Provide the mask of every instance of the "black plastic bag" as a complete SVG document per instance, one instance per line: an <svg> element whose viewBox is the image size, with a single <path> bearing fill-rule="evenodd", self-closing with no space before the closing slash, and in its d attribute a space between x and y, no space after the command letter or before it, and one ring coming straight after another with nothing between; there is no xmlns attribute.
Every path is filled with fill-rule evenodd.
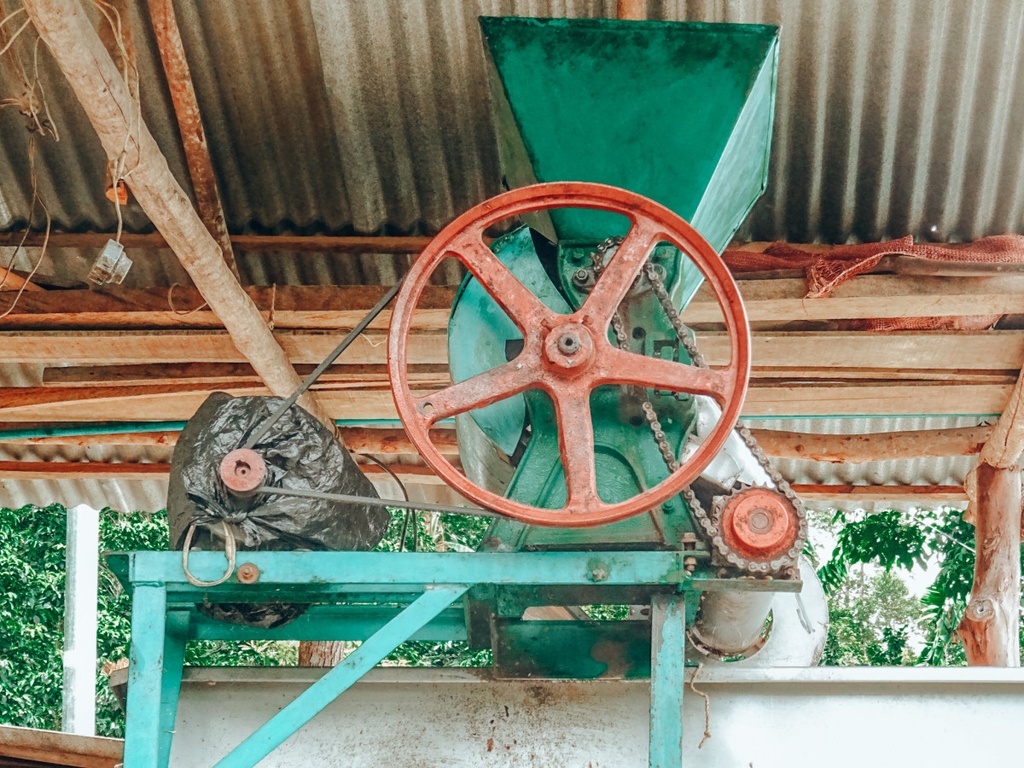
<svg viewBox="0 0 1024 768"><path fill-rule="evenodd" d="M211 394L179 435L172 461L168 499L171 548L182 549L190 528L194 526L191 549L225 550L224 524L228 525L238 550L372 550L385 534L390 516L384 507L260 493L244 497L228 492L218 473L223 456L243 445L249 435L266 421L282 400L268 397L234 397L220 392ZM298 405L290 407L253 447L267 465L266 486L370 497L377 497L374 487L329 430ZM203 606L204 613L221 620L267 628L279 626L299 616L307 606L297 604L269 603L261 604L220 604Z"/></svg>

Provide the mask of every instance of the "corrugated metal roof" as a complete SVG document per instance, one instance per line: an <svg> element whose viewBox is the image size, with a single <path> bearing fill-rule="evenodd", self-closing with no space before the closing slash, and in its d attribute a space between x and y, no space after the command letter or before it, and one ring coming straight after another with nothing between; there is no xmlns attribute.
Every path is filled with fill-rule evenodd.
<svg viewBox="0 0 1024 768"><path fill-rule="evenodd" d="M434 232L464 209L499 191L500 181L477 16L490 15L612 16L615 0L383 0L374 3L303 0L220 3L174 0L232 232ZM769 188L739 234L744 239L841 242L912 234L922 239L959 240L1024 229L1024 84L1021 71L1024 4L1007 0L937 3L927 0L650 0L650 18L782 24L776 123ZM62 141L38 140L37 177L58 230L113 230L114 208L103 196L105 160L92 128L48 56L41 55L40 75ZM256 284L391 283L403 272L409 256L339 256L266 252L238 256L244 282ZM66 502L140 509L160 508L167 488L164 481L0 481L4 504ZM971 458L855 465L780 462L780 469L795 482L959 484ZM180 181L189 188L176 127L144 4L129 4L142 87L144 116ZM0 112L0 230L18 229L27 219L31 191L24 118L8 109ZM778 428L806 431L880 431L957 425L954 421L876 419L779 423ZM187 279L171 253L138 251L126 285L167 285ZM69 281L82 281L96 254L89 250L54 249L40 269ZM0 63L0 98L22 90L6 56ZM150 226L134 202L124 212L129 231L146 231ZM31 36L15 47L24 66L31 63ZM19 369L12 380L32 383L35 372ZM17 266L31 266L37 252L29 251Z"/></svg>
<svg viewBox="0 0 1024 768"><path fill-rule="evenodd" d="M179 0L175 3L231 231L433 232L465 208L500 190L478 15L610 16L614 1L529 2L524 0L333 2L307 0L219 3ZM1008 0L937 3L926 0L775 0L687 0L652 2L649 15L655 19L770 23L782 25L777 114L770 186L740 234L756 240L826 241L875 240L907 234L941 240L970 239L1024 228L1024 78L1020 77L1024 5ZM60 229L113 228L113 207L102 198L104 162L97 140L62 78L45 55L40 73L63 141L40 143L40 185ZM131 3L146 119L180 179L185 177L180 147L148 19ZM27 216L29 182L24 121L9 109L0 120L0 230L16 227ZM7 65L0 72L0 94L20 92ZM131 204L126 220L132 230L147 228L143 215Z"/></svg>

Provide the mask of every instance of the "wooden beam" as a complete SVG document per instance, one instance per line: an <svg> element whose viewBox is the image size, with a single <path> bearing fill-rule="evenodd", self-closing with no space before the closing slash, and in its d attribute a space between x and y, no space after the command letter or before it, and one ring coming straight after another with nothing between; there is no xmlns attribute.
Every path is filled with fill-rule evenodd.
<svg viewBox="0 0 1024 768"><path fill-rule="evenodd" d="M977 427L854 435L831 435L756 429L750 430L764 451L773 458L806 460L835 463L858 463L872 461L913 459L922 457L971 455L978 452L991 427ZM174 447L178 432L156 431L152 432L78 435L1 439L0 443L8 445L52 445L81 447L142 445ZM418 452L401 428L343 427L339 430L346 445L354 452L376 455L414 454ZM436 429L431 433L434 443L443 455L459 455L454 430ZM956 499L965 498L961 490Z"/></svg>
<svg viewBox="0 0 1024 768"><path fill-rule="evenodd" d="M974 582L967 608L957 630L963 642L969 666L1020 667L1019 615L1021 599L1020 547L1021 543L1021 476L1019 470L998 468L983 462L976 469L975 523L977 543Z"/></svg>
<svg viewBox="0 0 1024 768"><path fill-rule="evenodd" d="M179 433L175 431L146 431L133 433L103 433L80 435L66 435L5 439L0 433L0 445L39 445L84 447L101 446L139 446L172 447L176 445ZM340 427L339 431L347 447L354 453L362 453L378 456L405 454L416 454L417 451L403 429L380 427ZM458 443L453 429L435 428L430 433L432 441L443 456L458 456Z"/></svg>
<svg viewBox="0 0 1024 768"><path fill-rule="evenodd" d="M892 385L754 387L749 390L742 414L744 418L773 417L831 418L845 416L983 415L999 413L1009 394L1011 386L983 385L960 386L931 383L913 386L898 382ZM100 387L83 394L82 387L68 388L68 399L30 393L19 395L10 388L0 391L0 402L9 403L0 412L0 419L11 422L66 422L188 420L213 388L208 385L192 386L184 382L179 388L168 384L153 388L132 388ZM390 389L382 384L374 388L342 389L319 389L316 393L333 419L395 419L397 415ZM231 385L215 388L236 395L258 395L268 393L263 387Z"/></svg>
<svg viewBox="0 0 1024 768"><path fill-rule="evenodd" d="M149 0L148 7L188 167L200 218L221 249L225 261L237 279L239 274L228 232L215 172L207 143L199 106L171 0Z"/></svg>
<svg viewBox="0 0 1024 768"><path fill-rule="evenodd" d="M0 267L0 293L16 292L24 288L24 293L35 292L46 293L45 289L20 276L13 271ZM8 307L4 306L0 306L0 310L7 311Z"/></svg>
<svg viewBox="0 0 1024 768"><path fill-rule="evenodd" d="M0 761L9 766L26 768L59 765L80 768L115 768L123 763L123 739L90 736L4 725L0 725Z"/></svg>
<svg viewBox="0 0 1024 768"><path fill-rule="evenodd" d="M0 479L39 480L83 479L138 479L142 480L168 476L170 469L170 463L152 463L130 462L118 463L96 462L38 462L0 461Z"/></svg>
<svg viewBox="0 0 1024 768"><path fill-rule="evenodd" d="M0 461L0 479L57 479L73 477L99 479L142 479L169 474L170 465L166 463L45 462L28 462ZM791 487L802 499L818 501L872 502L877 501L915 501L927 503L960 502L966 498L960 486L894 486L816 485L796 484ZM415 464L393 464L388 467L404 481L422 485L444 485L443 481L427 466ZM387 476L385 471L373 463L363 462L359 466L371 479L382 480Z"/></svg>
<svg viewBox="0 0 1024 768"><path fill-rule="evenodd" d="M845 435L803 433L758 429L752 429L751 433L769 456L786 459L798 459L834 463L857 463L930 457L962 456L977 454L991 432L992 426Z"/></svg>
<svg viewBox="0 0 1024 768"><path fill-rule="evenodd" d="M44 461L40 462L0 461L0 479L42 480L65 479L138 479L142 480L169 476L171 464L163 462L142 463L138 462L113 463L109 462L72 462ZM400 464L388 466L401 480L423 485L444 485L443 481L428 467L420 465ZM359 464L359 469L372 479L383 480L390 476L380 466L369 462Z"/></svg>
<svg viewBox="0 0 1024 768"><path fill-rule="evenodd" d="M284 235L230 235L230 241L235 251L277 251L282 252L351 254L355 253L416 254L423 250L432 238L427 236L372 236ZM86 249L101 248L112 237L112 233L51 233L48 246L54 248L81 248ZM162 234L156 233L136 234L123 232L121 241L125 248L158 250L170 248ZM0 247L18 245L24 233L17 232L0 233ZM26 238L25 247L41 247L44 240L44 232L32 232Z"/></svg>
<svg viewBox="0 0 1024 768"><path fill-rule="evenodd" d="M966 500L966 494L961 486L916 486L861 485L841 484L834 485L812 484L792 484L792 489L802 499L810 501L881 502L915 502L928 503L961 502Z"/></svg>
<svg viewBox="0 0 1024 768"><path fill-rule="evenodd" d="M751 323L780 325L791 322L944 315L957 317L1001 313L1024 313L1024 275L1004 275L982 278L949 279L870 275L857 277L840 287L832 298L804 299L801 280L748 280L739 283ZM170 295L166 288L125 289L109 287L103 291L81 290L44 291L23 302L1 323L0 328L39 327L215 327L219 324L210 309L200 309L206 298L193 288L176 288ZM259 311L268 314L273 306L275 327L332 328L350 327L388 289L383 286L281 286L245 288L244 292L258 307ZM433 286L426 291L417 313L416 324L427 322L439 326L445 322L454 297L454 288ZM720 324L720 309L704 286L683 314L688 323ZM384 327L390 314L384 314L376 327Z"/></svg>
<svg viewBox="0 0 1024 768"><path fill-rule="evenodd" d="M752 336L753 376L762 379L822 379L826 378L948 380L960 384L965 376L999 377L991 383L1011 383L1024 352L1024 331L940 332L909 332L877 335L860 332L780 333L755 331ZM153 330L43 331L31 330L0 333L5 362L59 365L108 365L246 362L223 331L169 329L158 332ZM296 364L319 362L340 341L339 329L330 331L306 329L278 329L274 335ZM447 340L443 322L427 316L413 337L409 350L417 363L447 363ZM372 328L347 351L338 364L381 364L386 362L386 336L383 328ZM699 346L712 366L726 364L730 349L723 334L700 334Z"/></svg>
<svg viewBox="0 0 1024 768"><path fill-rule="evenodd" d="M981 452L980 461L991 466L1002 469L1014 469L1024 449L1024 370L1021 370L1006 404L1001 411L995 426ZM1024 360L1024 354L1019 359Z"/></svg>
<svg viewBox="0 0 1024 768"><path fill-rule="evenodd" d="M172 289L163 288L49 291L22 297L12 313L0 319L0 329L67 329L224 328L219 318L206 304L203 297L195 287L176 287ZM245 287L244 293L267 322L272 320L276 329L352 329L389 289L383 286L278 286L274 287ZM429 286L424 292L415 316L416 330L443 330L447 328L454 289ZM386 310L370 325L371 329L386 329L390 321L390 310Z"/></svg>
<svg viewBox="0 0 1024 768"><path fill-rule="evenodd" d="M247 363L180 363L164 365L147 364L116 366L70 367L52 367L44 369L43 384L47 386L85 386L100 387L167 384L185 381L204 382L211 385L258 384L259 378ZM340 364L328 368L318 379L318 385L335 387L360 383L369 385L389 382L386 366L379 364ZM412 382L436 383L439 388L450 380L447 365L411 365L409 372ZM302 364L294 366L300 375L306 375L313 370L314 365Z"/></svg>
<svg viewBox="0 0 1024 768"><path fill-rule="evenodd" d="M256 369L274 395L289 396L300 383L283 349L279 346L263 318L238 284L223 258L220 248L203 224L168 167L167 162L144 122L130 119L140 110L77 0L25 0L24 8L69 82L111 160L124 165L131 190L145 212L165 238L211 307L217 312L234 343ZM334 426L325 410L310 393L302 399L303 405L321 421Z"/></svg>
<svg viewBox="0 0 1024 768"><path fill-rule="evenodd" d="M1024 312L1024 274L1001 274L982 277L949 278L917 275L860 275L837 287L827 298L805 299L807 288L805 279L764 279L739 281L739 288L751 322L826 321L830 320L921 317L956 317ZM711 289L705 284L680 316L688 324L723 322L721 312L711 293Z"/></svg>
<svg viewBox="0 0 1024 768"><path fill-rule="evenodd" d="M245 357L234 345L229 335L223 332L201 331L177 332L163 331L119 332L14 332L1 335L4 362L52 365L125 365L151 363L168 364L245 362ZM336 333L283 331L273 334L295 363L319 364L340 340ZM345 353L341 361L346 364L384 364L387 360L387 336L378 330L364 333ZM447 364L447 336L443 333L418 335L410 353L411 364Z"/></svg>

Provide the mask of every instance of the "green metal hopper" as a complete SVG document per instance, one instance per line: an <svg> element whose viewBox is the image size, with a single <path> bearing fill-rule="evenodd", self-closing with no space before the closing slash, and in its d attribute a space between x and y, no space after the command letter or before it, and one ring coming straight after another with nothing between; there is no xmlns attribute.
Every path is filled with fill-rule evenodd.
<svg viewBox="0 0 1024 768"><path fill-rule="evenodd" d="M724 248L766 186L778 56L778 28L774 26L577 19L485 18L480 20L489 60L493 105L498 123L498 144L502 170L509 188L540 182L569 180L602 182L635 191L665 205L690 222L718 250ZM553 223L530 222L555 241L592 243L619 232L624 224L598 212L574 211L555 214Z"/></svg>
<svg viewBox="0 0 1024 768"><path fill-rule="evenodd" d="M577 19L485 18L480 20L487 52L500 158L505 182L511 188L539 182L590 181L619 186L652 198L691 222L717 251L726 245L766 186L778 55L778 28L768 26ZM542 395L527 392L458 418L463 468L476 483L536 507L559 508L565 493L551 406ZM544 247L522 228L500 238L491 247L523 282L557 312L572 312L585 298L572 279L599 242L626 231L625 217L591 210L562 209L528 218L527 223L554 243ZM596 392L591 404L598 457L598 490L604 500L627 498L665 478L666 468L650 436L637 429L629 398L616 391ZM474 279L466 279L455 302L449 333L449 361L456 382L503 364L522 334ZM684 534L690 523L681 498L652 513L667 518L659 521L643 516L591 530L540 529L507 522L496 526L491 540L512 548L650 544ZM689 361L658 305L642 299L630 311L644 335L636 351ZM666 284L677 306L685 306L704 279L692 263L672 247L656 257L666 270ZM673 426L671 440L681 448L693 421L692 400L653 395L659 410ZM525 425L531 425L529 446L522 452Z"/></svg>

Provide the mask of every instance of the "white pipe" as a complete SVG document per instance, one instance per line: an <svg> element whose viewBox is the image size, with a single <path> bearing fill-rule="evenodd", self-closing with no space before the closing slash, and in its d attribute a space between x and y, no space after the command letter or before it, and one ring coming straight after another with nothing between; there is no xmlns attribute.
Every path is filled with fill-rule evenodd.
<svg viewBox="0 0 1024 768"><path fill-rule="evenodd" d="M96 690L99 541L99 512L85 504L81 504L67 511L65 613L63 664L63 687L62 730L69 733L95 737Z"/></svg>

